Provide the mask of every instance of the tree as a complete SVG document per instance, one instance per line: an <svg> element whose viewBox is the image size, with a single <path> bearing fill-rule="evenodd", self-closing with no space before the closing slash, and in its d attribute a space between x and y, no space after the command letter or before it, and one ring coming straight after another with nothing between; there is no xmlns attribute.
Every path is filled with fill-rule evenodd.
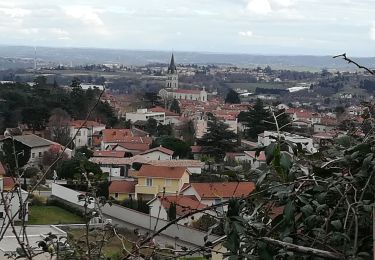
<svg viewBox="0 0 375 260"><path fill-rule="evenodd" d="M225 101L225 103L233 104L237 104L241 103L241 101L237 92L232 89L230 89L226 96Z"/></svg>
<svg viewBox="0 0 375 260"><path fill-rule="evenodd" d="M49 117L48 124L50 130L51 138L54 141L62 145L66 145L69 142L70 138L70 126L71 118L69 114L64 110L60 108L56 108L51 111L51 116Z"/></svg>
<svg viewBox="0 0 375 260"><path fill-rule="evenodd" d="M264 108L263 103L261 99L257 99L255 105L251 108L246 113L242 113L240 122L245 123L243 124L247 127L246 132L246 136L252 140L256 140L258 136L258 134L263 133L265 130L270 129L271 125L264 122L270 119L270 113Z"/></svg>
<svg viewBox="0 0 375 260"><path fill-rule="evenodd" d="M158 124L157 120L156 120L153 118L149 118L147 121L145 128L145 131L149 133L151 134L149 135L155 135L157 132L157 128Z"/></svg>
<svg viewBox="0 0 375 260"><path fill-rule="evenodd" d="M181 158L186 158L190 155L191 150L190 146L185 142L177 138L169 136L164 136L156 139L154 143L153 142L153 147L155 147L162 146L171 150L174 151L174 156L177 156Z"/></svg>
<svg viewBox="0 0 375 260"><path fill-rule="evenodd" d="M224 159L225 152L232 151L237 146L238 136L233 131L229 130L229 126L221 121L215 119L208 122L208 126L207 133L204 134L201 139L197 140L198 145L202 145L202 153L213 156L218 160Z"/></svg>
<svg viewBox="0 0 375 260"><path fill-rule="evenodd" d="M182 113L181 112L180 108L179 103L176 99L173 99L172 104L171 102L170 110L175 113L178 114Z"/></svg>
<svg viewBox="0 0 375 260"><path fill-rule="evenodd" d="M21 168L25 166L29 160L30 159L31 151L29 147L15 140L14 141L10 138L4 140L2 146L0 150L0 160L6 168L7 172L13 175L16 168L16 161L17 159L18 168Z"/></svg>
<svg viewBox="0 0 375 260"><path fill-rule="evenodd" d="M100 168L100 166L87 160L88 159L84 156L76 156L70 160L63 161L59 168L57 170L58 177L63 179L72 180L81 180L85 181L85 179L84 174L93 175L96 179L101 180L105 177Z"/></svg>

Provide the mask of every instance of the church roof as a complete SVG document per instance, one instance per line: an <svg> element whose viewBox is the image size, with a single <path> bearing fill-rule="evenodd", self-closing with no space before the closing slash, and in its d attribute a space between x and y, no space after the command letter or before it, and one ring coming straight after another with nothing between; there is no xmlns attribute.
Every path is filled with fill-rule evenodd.
<svg viewBox="0 0 375 260"><path fill-rule="evenodd" d="M168 72L169 74L173 74L177 72L177 70L174 59L174 55L172 52L172 55L169 67L168 68Z"/></svg>

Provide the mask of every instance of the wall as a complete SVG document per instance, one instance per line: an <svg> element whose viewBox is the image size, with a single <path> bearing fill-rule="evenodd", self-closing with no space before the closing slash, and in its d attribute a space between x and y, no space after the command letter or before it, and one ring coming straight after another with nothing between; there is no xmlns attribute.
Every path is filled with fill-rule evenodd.
<svg viewBox="0 0 375 260"><path fill-rule="evenodd" d="M111 167L105 166L100 166L100 170L101 169L103 173L109 173L110 176L116 177L120 177L121 175L120 176L121 168L119 167L114 167L116 166Z"/></svg>
<svg viewBox="0 0 375 260"><path fill-rule="evenodd" d="M152 160L172 160L172 156L169 155L161 152L159 151L154 151L146 154L142 154L142 157Z"/></svg>
<svg viewBox="0 0 375 260"><path fill-rule="evenodd" d="M139 227L147 230L151 227L153 228L157 222L156 231L169 223L167 221L155 218L143 213L117 205L108 206L108 204L102 207L102 212L116 223L120 224L122 226L130 226ZM167 237L171 240L175 240L183 242L190 245L203 246L204 244L204 238L207 233L191 228L175 224L172 225L162 232L162 235ZM80 193L76 191L63 187L57 184L52 184L52 195L69 202L78 205L83 205L79 203L77 197ZM211 241L219 238L218 237L210 234L209 239Z"/></svg>
<svg viewBox="0 0 375 260"><path fill-rule="evenodd" d="M73 190L57 184L56 183L52 183L52 195L65 200L66 201L70 202L83 207L84 203L83 201L79 202L78 199L78 195L84 194L83 193ZM88 208L93 209L94 207L94 205L93 204L89 204Z"/></svg>
<svg viewBox="0 0 375 260"><path fill-rule="evenodd" d="M47 146L39 147L32 148L30 152L30 158L28 162L29 165L32 166L36 166L41 163L43 156L44 152L46 152L50 149L50 145ZM34 153L34 157L33 159L33 155ZM41 154L41 156L38 155Z"/></svg>
<svg viewBox="0 0 375 260"><path fill-rule="evenodd" d="M9 213L12 217L15 216L13 221L21 221L20 215L15 213L19 212L18 211L20 207L20 202L18 196L16 192L14 192L14 197L11 192L4 191L4 195L5 199L9 198L9 199L6 204L6 205L10 205ZM4 206L3 204L0 204L0 212L4 213L3 214L3 218L0 221L2 224L4 219L8 220L7 219ZM25 191L21 190L22 197L22 201L23 203L28 195L29 194ZM27 202L25 213L26 213L25 220L28 221L28 204Z"/></svg>

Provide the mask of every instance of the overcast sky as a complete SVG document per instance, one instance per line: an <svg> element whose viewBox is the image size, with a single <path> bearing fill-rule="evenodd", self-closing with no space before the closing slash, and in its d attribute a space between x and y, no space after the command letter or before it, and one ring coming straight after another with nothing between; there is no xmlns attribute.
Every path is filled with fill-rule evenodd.
<svg viewBox="0 0 375 260"><path fill-rule="evenodd" d="M346 52L351 56L375 56L375 0L109 0L0 0L0 44L16 45L113 48L128 49L173 50L263 54L300 54L329 55Z"/></svg>

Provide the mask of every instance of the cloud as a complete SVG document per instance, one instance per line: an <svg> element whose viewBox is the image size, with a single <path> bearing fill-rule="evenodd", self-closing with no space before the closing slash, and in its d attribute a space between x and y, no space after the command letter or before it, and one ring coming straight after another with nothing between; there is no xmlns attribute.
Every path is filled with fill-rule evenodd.
<svg viewBox="0 0 375 260"><path fill-rule="evenodd" d="M79 20L85 24L87 25L98 26L103 26L104 24L103 22L97 13L96 10L89 6L70 6L64 8L66 14L71 17Z"/></svg>
<svg viewBox="0 0 375 260"><path fill-rule="evenodd" d="M251 12L258 14L264 15L272 12L271 6L268 0L252 0L248 2L246 9Z"/></svg>
<svg viewBox="0 0 375 260"><path fill-rule="evenodd" d="M31 14L31 11L26 9L20 8L0 8L0 13L2 13L7 16L9 16L13 18L20 18L25 16Z"/></svg>
<svg viewBox="0 0 375 260"><path fill-rule="evenodd" d="M49 31L50 33L57 36L57 39L62 40L71 40L69 32L66 31L60 28L52 28L48 29L48 33Z"/></svg>
<svg viewBox="0 0 375 260"><path fill-rule="evenodd" d="M249 11L256 14L262 15L266 15L272 13L278 12L285 13L289 10L296 4L295 0L249 0L246 7L247 11Z"/></svg>
<svg viewBox="0 0 375 260"><path fill-rule="evenodd" d="M370 38L371 39L375 41L375 22L373 22L372 25L372 27L371 27L369 32Z"/></svg>
<svg viewBox="0 0 375 260"><path fill-rule="evenodd" d="M253 32L251 31L242 31L238 32L239 35L243 37L252 37L253 36Z"/></svg>

